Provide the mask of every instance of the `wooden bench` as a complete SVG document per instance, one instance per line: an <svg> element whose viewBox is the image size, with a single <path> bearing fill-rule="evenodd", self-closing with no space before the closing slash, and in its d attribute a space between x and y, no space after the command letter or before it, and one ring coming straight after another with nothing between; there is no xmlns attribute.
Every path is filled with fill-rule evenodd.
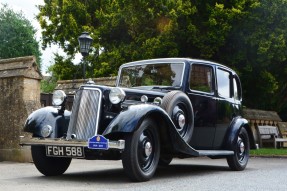
<svg viewBox="0 0 287 191"><path fill-rule="evenodd" d="M277 127L275 126L258 126L259 136L260 134L259 141L260 147L264 146L263 145L263 143L272 143L274 146L274 148L277 148L277 142L280 148L281 147L282 147L284 142L287 142L287 138L283 138L280 133Z"/></svg>

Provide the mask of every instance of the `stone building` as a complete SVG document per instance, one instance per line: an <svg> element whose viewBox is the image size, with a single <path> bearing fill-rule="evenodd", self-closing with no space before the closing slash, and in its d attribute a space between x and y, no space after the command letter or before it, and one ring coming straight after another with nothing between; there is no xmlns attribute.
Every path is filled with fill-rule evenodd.
<svg viewBox="0 0 287 191"><path fill-rule="evenodd" d="M4 59L0 60L0 136L0 162L5 160L22 162L31 160L30 151L29 149L21 148L19 145L19 136L23 134L22 130L26 119L33 110L40 108L40 81L42 76L37 66L35 57L31 56L23 57L8 59Z"/></svg>

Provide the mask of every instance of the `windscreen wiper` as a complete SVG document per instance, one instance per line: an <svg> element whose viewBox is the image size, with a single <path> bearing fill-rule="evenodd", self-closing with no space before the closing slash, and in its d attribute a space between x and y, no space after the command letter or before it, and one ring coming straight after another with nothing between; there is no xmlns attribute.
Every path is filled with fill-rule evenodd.
<svg viewBox="0 0 287 191"><path fill-rule="evenodd" d="M164 90L179 90L179 87L167 86L153 86L152 90L153 89L157 89Z"/></svg>

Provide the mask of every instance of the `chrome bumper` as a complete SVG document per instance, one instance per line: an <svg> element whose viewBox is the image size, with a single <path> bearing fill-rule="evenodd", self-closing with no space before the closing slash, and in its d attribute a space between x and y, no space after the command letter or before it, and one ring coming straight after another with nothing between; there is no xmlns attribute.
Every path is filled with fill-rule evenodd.
<svg viewBox="0 0 287 191"><path fill-rule="evenodd" d="M88 147L88 142L86 141L72 140L68 140L60 138L53 138L55 139L49 138L32 138L28 137L20 136L20 145L23 146L39 145L40 146L50 145L55 146L77 146ZM125 140L120 140L116 141L109 141L108 144L108 149L114 149L123 150L125 147Z"/></svg>

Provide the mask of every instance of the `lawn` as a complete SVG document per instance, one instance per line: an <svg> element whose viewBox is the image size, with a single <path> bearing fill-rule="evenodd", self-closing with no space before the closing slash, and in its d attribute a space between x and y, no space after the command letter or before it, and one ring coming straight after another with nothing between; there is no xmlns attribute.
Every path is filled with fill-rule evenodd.
<svg viewBox="0 0 287 191"><path fill-rule="evenodd" d="M253 156L271 156L269 157L276 156L286 156L287 158L287 148L273 149L275 148L262 148L260 149L254 150L250 150L250 155Z"/></svg>

